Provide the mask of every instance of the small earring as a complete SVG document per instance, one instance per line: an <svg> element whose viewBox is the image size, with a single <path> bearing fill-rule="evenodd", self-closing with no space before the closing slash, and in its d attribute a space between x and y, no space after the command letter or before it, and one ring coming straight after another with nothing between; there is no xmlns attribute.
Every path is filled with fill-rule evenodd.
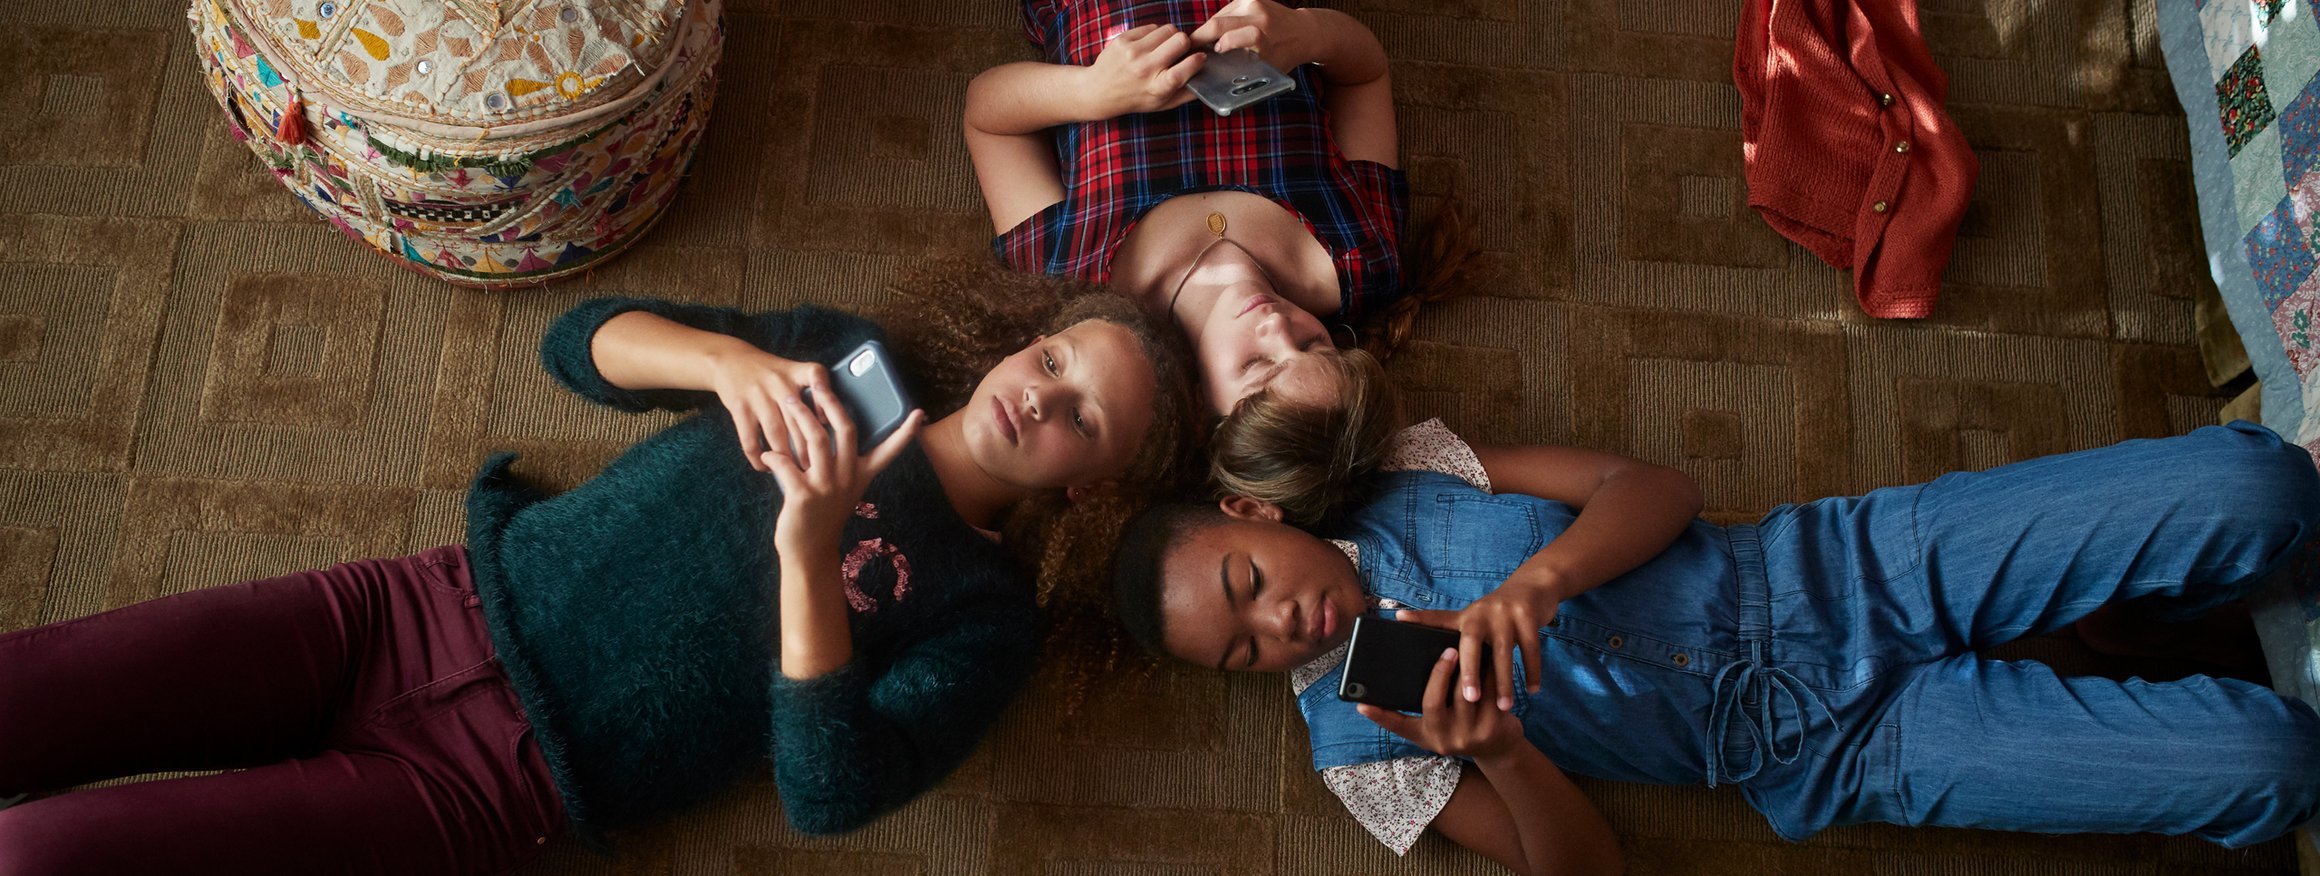
<svg viewBox="0 0 2320 876"><path fill-rule="evenodd" d="M1359 334L1352 325L1344 323L1330 324L1329 329L1332 340L1339 348L1344 349L1358 348L1360 344ZM1337 342L1340 329L1344 333L1346 340L1341 343Z"/></svg>

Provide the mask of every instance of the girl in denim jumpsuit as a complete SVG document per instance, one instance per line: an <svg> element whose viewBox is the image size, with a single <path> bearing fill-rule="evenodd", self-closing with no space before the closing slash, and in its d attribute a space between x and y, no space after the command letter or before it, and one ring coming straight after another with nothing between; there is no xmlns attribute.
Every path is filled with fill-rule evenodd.
<svg viewBox="0 0 2320 876"><path fill-rule="evenodd" d="M2238 597L2277 569L2311 575L2312 542L2320 538L2320 482L2310 456L2256 425L2237 423L2164 440L2139 441L1773 510L1757 524L1721 527L1690 519L1654 557L1553 605L1521 662L1497 656L1513 679L1501 707L1528 746L1560 769L1611 780L1736 785L1782 836L1798 840L1828 826L1870 821L2034 831L2190 833L2233 847L2269 840L2320 811L2320 718L2305 704L2242 681L2196 676L2168 683L2061 677L2041 663L1983 660L1975 650L2068 624L2110 600L2140 599L2169 616L2188 616ZM1240 666L1313 649L1298 697L1318 770L1439 756L1403 735L1441 742L1458 734L1418 734L1442 710L1494 711L1442 696L1449 669L1439 669L1425 718L1380 712L1336 699L1344 630L1323 573L1287 569L1262 513L1226 499L1223 515L1152 512L1136 524L1118 562L1123 617L1146 643L1193 661ZM1491 492L1437 471L1395 471L1333 530L1367 604L1439 623L1491 595L1596 506ZM1522 871L1546 869L1530 835L1510 846L1436 820L1436 828ZM1524 797L1472 758L1458 787L1488 776L1519 834L1527 830ZM1135 607L1139 542L1158 589L1144 613ZM1358 814L1366 803L1330 781ZM1437 811L1402 811L1423 826ZM1446 820L1456 800L1430 802ZM1327 570L1308 552L1301 565Z"/></svg>

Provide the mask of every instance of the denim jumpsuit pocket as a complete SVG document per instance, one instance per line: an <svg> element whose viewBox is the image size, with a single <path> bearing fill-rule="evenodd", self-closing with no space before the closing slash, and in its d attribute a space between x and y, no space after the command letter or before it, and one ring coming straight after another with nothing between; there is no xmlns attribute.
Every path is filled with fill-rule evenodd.
<svg viewBox="0 0 2320 876"><path fill-rule="evenodd" d="M1523 557L1536 552L1546 542L1533 503L1476 492L1433 495L1431 512L1412 515L1413 524L1427 544L1436 546L1429 558L1429 571L1438 576L1505 578L1510 550Z"/></svg>

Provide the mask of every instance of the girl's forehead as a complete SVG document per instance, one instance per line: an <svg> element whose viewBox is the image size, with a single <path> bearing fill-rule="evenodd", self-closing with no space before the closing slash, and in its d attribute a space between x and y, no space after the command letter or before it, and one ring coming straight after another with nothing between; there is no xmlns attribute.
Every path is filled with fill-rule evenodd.
<svg viewBox="0 0 2320 876"><path fill-rule="evenodd" d="M1108 356L1127 355L1141 357L1141 352L1134 333L1125 326L1101 318L1089 318L1073 324L1056 334L1056 338L1067 339L1081 347L1086 355Z"/></svg>
<svg viewBox="0 0 2320 876"><path fill-rule="evenodd" d="M1165 555L1163 569L1168 587L1204 586L1214 590L1221 579L1227 577L1234 557L1245 557L1255 563L1260 556L1271 554L1284 537L1300 537L1302 533L1292 528L1228 519L1207 526L1177 541Z"/></svg>

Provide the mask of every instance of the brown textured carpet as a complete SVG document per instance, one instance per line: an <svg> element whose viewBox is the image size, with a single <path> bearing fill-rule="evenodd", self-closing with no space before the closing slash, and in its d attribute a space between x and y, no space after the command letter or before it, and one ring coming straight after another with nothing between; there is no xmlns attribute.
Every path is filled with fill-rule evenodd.
<svg viewBox="0 0 2320 876"><path fill-rule="evenodd" d="M0 7L0 631L218 583L459 541L466 478L487 449L520 448L531 476L569 484L663 421L595 410L556 389L534 363L535 340L550 317L583 296L614 291L753 307L867 303L894 266L927 250L980 247L988 232L957 128L965 83L982 67L1028 55L1007 0L735 0L722 88L689 189L643 245L582 281L508 296L459 291L398 269L312 218L232 140L197 80L181 5L163 0ZM1480 440L1580 443L1678 466L1700 479L1716 518L1745 518L1781 502L1920 480L1948 470L2186 430L2213 420L2225 399L2208 387L2193 341L2193 292L2204 283L2182 126L2160 62L2149 0L1925 0L1925 27L1983 171L1936 319L1882 324L1859 317L1847 279L1774 234L1745 207L1730 64L1733 0L1366 0L1345 7L1375 27L1394 59L1404 150L1421 211L1454 189L1476 209L1499 282L1428 312L1393 369L1421 412ZM1491 866L1434 838L1400 861L1361 832L1304 766L1304 738L1279 678L1190 672L1104 694L1083 714L1063 716L1050 689L1033 692L958 775L925 799L850 838L809 841L786 830L763 780L627 842L609 862L560 842L529 872L934 874L1483 873ZM1779 842L1733 791L1589 785L1642 873L2279 874L2295 867L2287 842L2232 853L2186 839L2034 836L1874 827L1832 830L1801 846ZM2101 669L2067 638L2046 638L2008 652Z"/></svg>

